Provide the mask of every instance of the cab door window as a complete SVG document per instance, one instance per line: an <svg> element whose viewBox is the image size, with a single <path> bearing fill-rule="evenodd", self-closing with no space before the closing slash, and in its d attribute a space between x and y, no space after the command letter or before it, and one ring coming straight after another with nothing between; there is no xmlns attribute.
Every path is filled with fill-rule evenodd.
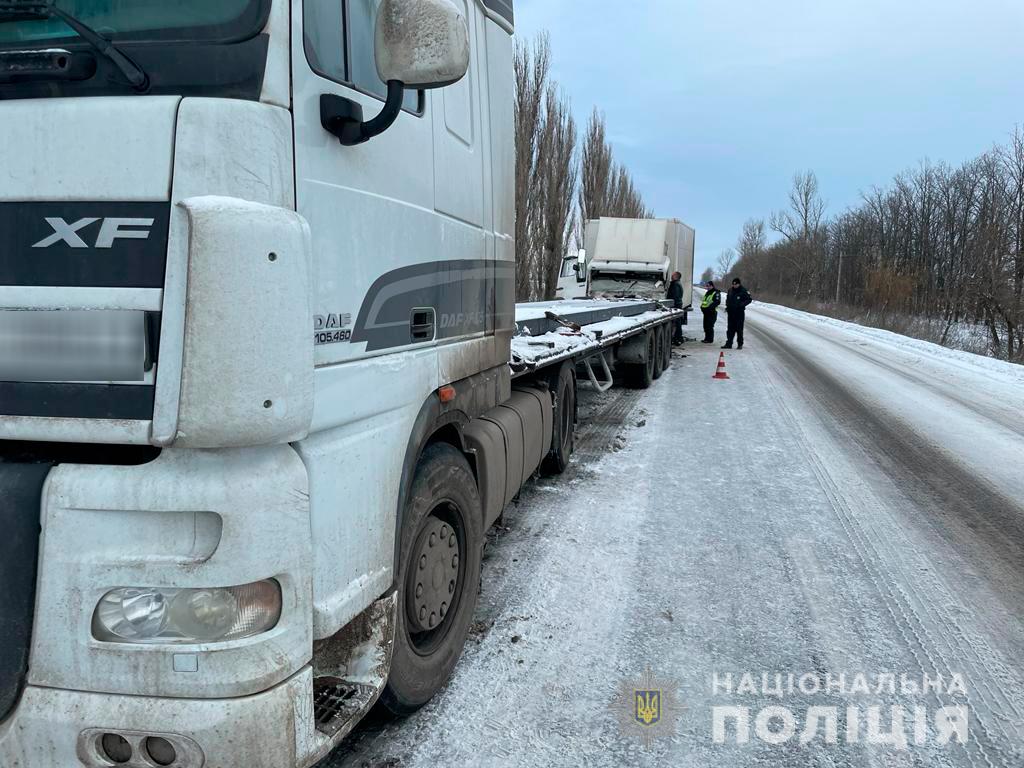
<svg viewBox="0 0 1024 768"><path fill-rule="evenodd" d="M304 45L308 61L312 69L320 75L382 100L386 98L387 88L377 73L374 50L376 15L381 0L304 0ZM418 114L421 110L421 91L406 91L403 109Z"/></svg>

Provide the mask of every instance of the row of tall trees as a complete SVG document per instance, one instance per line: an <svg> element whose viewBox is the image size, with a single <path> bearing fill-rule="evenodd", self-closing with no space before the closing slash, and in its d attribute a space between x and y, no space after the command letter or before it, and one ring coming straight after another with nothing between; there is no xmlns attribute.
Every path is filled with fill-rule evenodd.
<svg viewBox="0 0 1024 768"><path fill-rule="evenodd" d="M533 44L517 41L514 63L516 93L515 108L516 169L515 182L516 223L516 292L518 301L553 299L563 258L571 248L580 248L586 221L606 215L633 218L653 217L627 168L615 159L603 115L595 108L581 138L567 98L550 76L552 52L548 36L542 33Z"/></svg>
<svg viewBox="0 0 1024 768"><path fill-rule="evenodd" d="M751 290L781 301L817 302L856 308L880 317L900 315L924 319L938 329L938 340L944 344L957 324L968 323L985 328L991 352L1000 357L1024 362L1024 130L1017 128L1006 145L1001 145L957 167L927 163L897 176L890 185L865 193L858 205L829 219L814 173L796 174L786 209L772 214L768 220L748 220L737 245L737 262L724 272L739 274ZM769 245L768 229L777 236Z"/></svg>

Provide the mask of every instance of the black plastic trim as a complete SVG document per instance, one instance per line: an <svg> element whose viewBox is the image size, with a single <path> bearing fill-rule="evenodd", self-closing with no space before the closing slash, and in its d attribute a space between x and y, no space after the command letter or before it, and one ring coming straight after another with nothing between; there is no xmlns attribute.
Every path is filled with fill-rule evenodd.
<svg viewBox="0 0 1024 768"><path fill-rule="evenodd" d="M56 202L0 202L0 285L20 286L143 288L162 288L165 280L168 236L171 208L170 203L128 202ZM129 226L129 230L142 230L149 234L145 239L116 238L109 248L95 248L105 218L152 219L153 223L150 228ZM61 238L44 248L35 246L56 233L55 227L46 220L61 219L69 225L84 224L74 233L81 241L74 246Z"/></svg>
<svg viewBox="0 0 1024 768"><path fill-rule="evenodd" d="M174 42L122 43L119 47L148 74L151 83L143 95L177 95L258 100L262 92L269 47L269 35L261 34L234 44L190 42ZM0 100L41 98L140 95L138 91L128 82L115 65L104 57L95 57L96 67L94 76L83 80L56 79L52 80L8 83L0 83ZM93 55L91 47L83 43L68 43L60 45L75 58ZM9 52L19 49L5 48Z"/></svg>
<svg viewBox="0 0 1024 768"><path fill-rule="evenodd" d="M269 20L272 3L268 0L251 0L246 9L235 19L221 24L121 32L110 34L104 33L109 39L119 44L126 42L198 42L222 44L231 44L251 39L264 30ZM57 46L66 47L64 43L75 43L79 38L75 35L61 37L41 38L13 43L0 41L0 46L6 49L14 46L21 47L49 48ZM87 18L81 20L89 22Z"/></svg>
<svg viewBox="0 0 1024 768"><path fill-rule="evenodd" d="M0 416L40 417L109 420L151 421L153 413L155 396L155 387L147 385L124 385L12 382L0 382Z"/></svg>
<svg viewBox="0 0 1024 768"><path fill-rule="evenodd" d="M40 524L42 489L51 466L47 464L5 464L0 458L0 529L3 533L0 539L0 609L0 723L13 711L23 689L27 676L34 616Z"/></svg>

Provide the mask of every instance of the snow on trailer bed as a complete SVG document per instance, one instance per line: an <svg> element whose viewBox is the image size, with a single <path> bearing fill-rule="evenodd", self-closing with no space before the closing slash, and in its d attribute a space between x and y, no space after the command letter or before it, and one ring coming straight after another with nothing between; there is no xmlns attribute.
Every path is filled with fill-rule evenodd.
<svg viewBox="0 0 1024 768"><path fill-rule="evenodd" d="M520 376L567 359L589 355L614 345L650 327L664 322L674 314L683 315L683 311L670 309L657 301L630 299L599 299L527 303L518 304L516 308L516 334L513 338L511 367L514 376ZM549 312L561 319L582 326L580 331L569 328L548 317Z"/></svg>

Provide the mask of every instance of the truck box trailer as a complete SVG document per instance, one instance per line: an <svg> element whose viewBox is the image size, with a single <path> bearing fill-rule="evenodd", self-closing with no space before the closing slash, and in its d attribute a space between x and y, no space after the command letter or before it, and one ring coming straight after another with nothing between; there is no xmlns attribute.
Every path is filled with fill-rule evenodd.
<svg viewBox="0 0 1024 768"><path fill-rule="evenodd" d="M683 275L684 307L689 307L692 302L692 280L695 244L695 231L677 219L629 219L605 217L588 222L586 229L586 260L589 294L595 296L636 296L661 299L673 272L679 272Z"/></svg>
<svg viewBox="0 0 1024 768"><path fill-rule="evenodd" d="M533 474L563 471L572 453L578 381L605 390L619 377L646 387L670 364L669 325L681 314L646 298L515 306L514 297L513 9L510 0L384 0L379 4L326 0L188 0L163 6L102 1L86 3L0 3L0 168L0 579L0 766L309 767L329 752L376 702L401 715L419 708L445 684L461 653L476 603L484 531Z"/></svg>

